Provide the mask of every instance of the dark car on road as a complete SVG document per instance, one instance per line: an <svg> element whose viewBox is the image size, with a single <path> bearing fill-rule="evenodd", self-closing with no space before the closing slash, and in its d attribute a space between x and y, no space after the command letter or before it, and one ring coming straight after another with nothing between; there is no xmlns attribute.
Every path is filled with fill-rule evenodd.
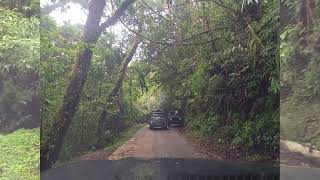
<svg viewBox="0 0 320 180"><path fill-rule="evenodd" d="M166 116L164 112L160 110L155 110L157 111L152 112L148 122L150 130L151 129L159 128L162 129L167 129L168 127L168 121Z"/></svg>
<svg viewBox="0 0 320 180"><path fill-rule="evenodd" d="M169 112L168 115L169 122L169 126L175 125L176 126L184 126L185 122L184 123L184 118L180 110L173 110Z"/></svg>

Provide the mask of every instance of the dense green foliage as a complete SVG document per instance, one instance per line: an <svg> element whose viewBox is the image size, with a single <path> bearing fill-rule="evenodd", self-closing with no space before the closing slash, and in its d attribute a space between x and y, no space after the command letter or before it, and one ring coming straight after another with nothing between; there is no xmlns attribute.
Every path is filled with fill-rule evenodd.
<svg viewBox="0 0 320 180"><path fill-rule="evenodd" d="M275 1L261 2L244 2L243 6L237 6L235 1L229 1L225 4L233 10L229 10L219 4L208 2L201 2L195 9L193 5L178 7L172 6L173 15L168 14L168 19L173 19L171 24L166 21L161 21L161 17L155 15L151 21L159 22L161 27L157 31L151 26L147 36L158 42L165 41L175 36L177 44L171 44L169 48L158 52L154 48L159 46L152 42L146 46L146 61L152 61L151 70L154 74L151 79L160 84L162 93L166 94L164 108L177 107L183 109L188 117L188 124L189 130L208 136L221 137L230 149L236 149L240 148L245 151L270 153L276 156L278 150L279 130L279 42L278 33L280 24L279 17L279 2ZM192 45L210 40L215 39L202 45ZM175 30L168 33L167 28ZM187 38L182 44L178 42ZM151 24L158 27L158 23ZM152 56L157 53L161 55ZM201 36L194 36L201 33ZM149 22L149 18L144 21Z"/></svg>
<svg viewBox="0 0 320 180"><path fill-rule="evenodd" d="M0 36L1 40L0 45L0 61L1 59L0 69L0 132L5 132L14 130L20 127L35 127L39 126L38 110L37 102L38 72L37 67L39 60L40 52L39 25L38 27L39 21L35 18L27 19L16 13L5 9L0 9L1 22L0 23Z"/></svg>
<svg viewBox="0 0 320 180"><path fill-rule="evenodd" d="M63 161L68 160L86 151L94 149L97 139L97 132L100 115L102 111L107 105L108 95L113 87L121 64L125 54L126 44L122 44L121 48L111 46L115 41L112 31L101 37L94 51L95 54L93 58L90 71L84 88L81 97L82 97L76 114L74 118L75 120L67 135L60 159ZM44 143L46 139L46 133L54 119L57 112L62 103L64 92L75 57L77 51L81 42L80 36L82 27L69 25L57 26L54 21L47 17L42 17L41 30L41 82L42 86L41 91L42 99L42 110L41 114L43 135L42 140ZM104 132L105 138L104 144L106 145L114 141L120 131L133 124L146 113L141 103L137 102L131 102L138 98L139 91L136 77L130 77L131 86L127 80L123 85L119 99L110 103L116 103L115 107L108 109L112 115Z"/></svg>
<svg viewBox="0 0 320 180"><path fill-rule="evenodd" d="M0 2L0 6L4 7L5 8L19 13L26 17L30 17L39 16L39 14L40 0L1 0Z"/></svg>
<svg viewBox="0 0 320 180"><path fill-rule="evenodd" d="M0 180L33 180L40 179L39 174L39 167L40 143L39 128L35 128L37 129L29 130L21 129L16 131L13 133L6 135L0 135Z"/></svg>
<svg viewBox="0 0 320 180"><path fill-rule="evenodd" d="M138 130L144 126L141 124L134 124L124 131L119 133L120 134L116 137L112 139L114 140L110 142L106 145L106 149L111 150L115 150L125 143L133 137L137 131Z"/></svg>
<svg viewBox="0 0 320 180"><path fill-rule="evenodd" d="M38 11L36 1L1 1L0 6L0 98L0 179L9 180L13 179L22 180L29 180L39 179L39 159L40 145L39 128L40 124L39 117L39 98L37 94L37 89L39 85L38 66L40 55L40 47L39 20L34 16ZM21 128L33 129L32 130L20 129Z"/></svg>
<svg viewBox="0 0 320 180"><path fill-rule="evenodd" d="M319 1L315 0L307 1L298 1L288 0L283 3L283 10L289 13L287 16L283 15L283 23L281 37L281 99L281 134L283 138L303 142L310 142L320 148L320 133L319 129L320 117L319 111L320 105L320 80L319 82L320 74L320 40L319 42L320 34L319 28L320 20L320 16Z"/></svg>

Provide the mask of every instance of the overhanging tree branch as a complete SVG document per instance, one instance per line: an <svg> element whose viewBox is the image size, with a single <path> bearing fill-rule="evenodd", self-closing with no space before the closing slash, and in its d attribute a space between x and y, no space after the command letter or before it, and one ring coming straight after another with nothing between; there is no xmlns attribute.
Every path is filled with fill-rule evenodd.
<svg viewBox="0 0 320 180"><path fill-rule="evenodd" d="M196 43L182 43L184 42L202 35L219 29L223 29L227 27L220 27L206 31L200 33L187 38L180 41L172 42L166 42L153 40L132 29L122 21L121 17L119 20L130 32L131 32L138 36L142 37L142 38L154 43L158 44L169 45L167 46L175 45L180 46L197 45L201 45L210 43L215 40L225 38L227 37L218 37L207 41Z"/></svg>
<svg viewBox="0 0 320 180"><path fill-rule="evenodd" d="M59 1L49 5L47 5L41 8L41 14L43 15L47 15L49 14L58 8L62 8L69 3L72 3L81 5L83 8L88 9L89 3L88 1L82 0L61 0Z"/></svg>
<svg viewBox="0 0 320 180"><path fill-rule="evenodd" d="M100 28L100 32L102 32L108 27L114 25L117 21L124 13L128 8L129 6L135 2L135 0L125 0L120 6L114 13L114 14L109 17L105 22L101 23Z"/></svg>
<svg viewBox="0 0 320 180"><path fill-rule="evenodd" d="M141 41L139 36L136 36L130 49L127 53L126 57L124 59L119 71L119 75L115 83L115 85L107 98L107 105L111 100L112 102L113 98L117 96L121 87L122 86L125 75L125 73L129 63L132 59L140 42ZM103 133L104 127L104 123L106 119L107 113L109 106L108 106L104 108L100 116L98 124L97 135L98 139L96 143L96 148L101 148L104 137L102 131Z"/></svg>
<svg viewBox="0 0 320 180"><path fill-rule="evenodd" d="M51 5L43 6L45 7L41 8L41 14L43 15L47 15L49 14L56 9L60 7L62 7L70 2L70 0L61 0Z"/></svg>
<svg viewBox="0 0 320 180"><path fill-rule="evenodd" d="M132 45L121 66L119 73L120 73L118 78L114 87L109 95L109 98L116 96L122 84L125 74L127 67L129 63L132 59L140 42L140 37L138 36L136 36L134 40L133 45Z"/></svg>
<svg viewBox="0 0 320 180"><path fill-rule="evenodd" d="M236 14L237 14L237 11L234 9L227 6L222 3L215 0L200 0L203 1L207 1L212 2L221 7L229 10Z"/></svg>
<svg viewBox="0 0 320 180"><path fill-rule="evenodd" d="M217 1L218 0L193 0L195 1L191 1L195 3L196 2L210 2L214 3L219 6L223 8L227 9L233 12L233 13L237 13L238 12L234 9L230 7L229 7L222 3ZM170 8L168 7L164 7L166 8L163 8L157 11L152 11L153 13L151 14L160 14L160 12L162 12ZM173 7L179 7L187 5L190 2L185 2L187 3L180 3L170 6Z"/></svg>
<svg viewBox="0 0 320 180"><path fill-rule="evenodd" d="M155 13L160 17L168 22L172 24L176 27L182 30L183 30L183 31L188 33L189 32L185 29L181 27L176 25L176 24L169 20L160 13L156 11L148 4L143 0L141 0L143 4L145 4L149 10L150 10Z"/></svg>

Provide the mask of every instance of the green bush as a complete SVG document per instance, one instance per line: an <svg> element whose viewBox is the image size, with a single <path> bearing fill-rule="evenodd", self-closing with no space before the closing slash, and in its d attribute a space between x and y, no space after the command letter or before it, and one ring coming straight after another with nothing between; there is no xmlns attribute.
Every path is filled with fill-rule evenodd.
<svg viewBox="0 0 320 180"><path fill-rule="evenodd" d="M0 180L31 180L40 179L39 174L39 169L40 161L39 163L40 156L39 158L40 152L40 131L38 127L37 129L27 130L22 129L18 130L13 133L6 135L0 135Z"/></svg>
<svg viewBox="0 0 320 180"><path fill-rule="evenodd" d="M37 90L39 84L38 79L38 72L37 68L40 54L39 21L37 18L25 18L21 15L13 11L7 10L0 7L0 88L0 132L10 132L22 127L32 126L33 128L38 126L40 122L37 122L37 113L31 113L30 110L34 103L38 103L33 99L38 99Z"/></svg>

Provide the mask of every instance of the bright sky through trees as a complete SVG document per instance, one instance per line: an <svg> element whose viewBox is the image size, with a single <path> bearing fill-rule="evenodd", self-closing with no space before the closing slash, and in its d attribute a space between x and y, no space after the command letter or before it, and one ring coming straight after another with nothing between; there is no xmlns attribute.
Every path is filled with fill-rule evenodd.
<svg viewBox="0 0 320 180"><path fill-rule="evenodd" d="M75 3L69 3L64 7L70 7L65 9L59 8L55 9L51 14L50 12L50 16L54 18L58 25L63 25L64 23L68 23L68 22L73 25L78 24L84 25L86 20L87 14L87 10L86 10L80 6L82 5ZM117 33L119 36L124 28L121 24L118 23L111 28L116 35ZM51 4L51 0L42 0L40 1L41 7Z"/></svg>
<svg viewBox="0 0 320 180"><path fill-rule="evenodd" d="M59 25L61 25L65 22L70 22L70 24L84 24L86 20L87 12L78 4L73 3L69 3L70 7L70 9L67 9L65 12L61 11L61 8L59 8L54 11L49 15L53 17L54 17L56 21Z"/></svg>
<svg viewBox="0 0 320 180"><path fill-rule="evenodd" d="M58 8L51 13L50 12L50 16L54 18L56 22L60 25L63 25L65 21L66 22L70 22L70 24L84 24L86 20L87 14L86 10L84 10L81 6L81 5L74 3L68 3L65 7L69 6L69 9L65 9L63 12L62 8ZM51 0L41 0L40 3L41 3L41 7L51 4Z"/></svg>

